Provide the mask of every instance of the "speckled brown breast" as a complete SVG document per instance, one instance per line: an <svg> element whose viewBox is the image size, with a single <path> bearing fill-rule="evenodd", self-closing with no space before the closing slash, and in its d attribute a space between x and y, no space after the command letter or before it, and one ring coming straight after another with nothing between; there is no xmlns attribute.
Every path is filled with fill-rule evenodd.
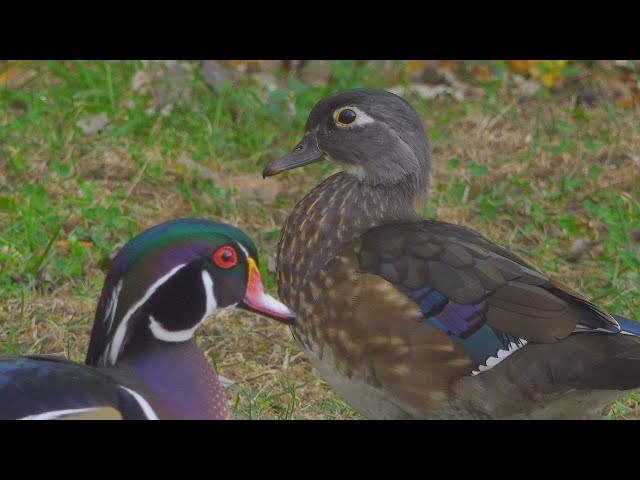
<svg viewBox="0 0 640 480"><path fill-rule="evenodd" d="M278 245L277 260L277 282L280 299L299 315L300 328L294 329L294 334L303 342L308 325L319 320L309 318L310 307L314 304L309 282L317 277L319 271L333 258L340 248L359 236L368 228L397 221L418 219L411 206L411 192L405 197L392 196L385 188L374 188L362 184L357 178L343 173L339 173L328 178L306 195L296 206L283 227Z"/></svg>

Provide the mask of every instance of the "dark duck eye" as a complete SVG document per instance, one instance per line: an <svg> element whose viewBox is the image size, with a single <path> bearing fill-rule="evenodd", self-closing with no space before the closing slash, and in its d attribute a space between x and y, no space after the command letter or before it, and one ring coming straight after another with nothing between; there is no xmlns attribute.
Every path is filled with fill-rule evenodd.
<svg viewBox="0 0 640 480"><path fill-rule="evenodd" d="M238 260L236 252L233 248L228 246L225 246L218 249L213 255L213 259L216 265L221 268L227 269L232 267L236 265Z"/></svg>
<svg viewBox="0 0 640 480"><path fill-rule="evenodd" d="M336 123L343 126L351 124L356 120L357 116L356 112L349 108L345 107L339 111L336 115Z"/></svg>

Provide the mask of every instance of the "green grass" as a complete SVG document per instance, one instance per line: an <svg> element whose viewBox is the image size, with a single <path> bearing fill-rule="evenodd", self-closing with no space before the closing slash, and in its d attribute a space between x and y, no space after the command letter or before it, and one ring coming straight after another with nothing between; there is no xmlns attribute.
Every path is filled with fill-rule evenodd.
<svg viewBox="0 0 640 480"><path fill-rule="evenodd" d="M334 169L328 162L314 165L256 184L257 194L248 196L242 187L270 161L296 145L310 108L324 95L340 89L358 87L390 87L407 80L398 61L390 75L379 75L376 62L331 62L332 81L317 87L282 75L278 88L270 91L248 78L213 90L204 81L196 63L180 87L191 92L185 97L177 96L169 115L147 112L154 93L132 90L131 81L137 71L148 67L138 61L80 62L50 61L23 65L35 74L20 86L0 89L0 353L58 353L82 361L88 338L94 308L111 255L133 235L160 221L179 216L214 218L240 226L257 241L267 288L274 292L274 274L266 270L268 255L273 255L282 220L301 196ZM521 254L611 312L640 319L640 169L628 155L640 155L640 118L638 105L623 109L605 101L594 107L578 106L570 94L545 90L528 100L518 100L502 63L488 64L499 73L491 82L462 78L482 91L481 97L461 103L449 97L426 100L407 96L426 121L433 149L432 190L423 214L467 225ZM220 373L235 383L227 389L236 416L243 418L356 418L355 413L318 379L285 328L241 312L204 326L197 340L215 359ZM81 118L105 112L110 123L100 132L85 136L75 124ZM598 244L573 264L564 258L572 242L580 237ZM596 87L605 88L609 72L596 71L597 67L576 64L571 75L592 75ZM211 171L220 181L207 178L178 161L183 155ZM637 404L632 397L613 407L609 416L629 415ZM274 197L260 194L270 181L279 191ZM285 357L295 359L284 368Z"/></svg>

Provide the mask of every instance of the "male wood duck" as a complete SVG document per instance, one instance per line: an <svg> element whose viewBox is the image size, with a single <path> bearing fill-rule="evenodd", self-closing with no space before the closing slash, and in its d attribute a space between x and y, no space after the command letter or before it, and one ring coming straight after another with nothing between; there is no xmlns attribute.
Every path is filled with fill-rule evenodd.
<svg viewBox="0 0 640 480"><path fill-rule="evenodd" d="M290 324L295 320L292 313L282 304L264 292L257 264L257 250L253 242L240 230L225 224L195 219L179 219L158 225L137 236L121 249L114 259L105 281L96 313L85 365L45 356L0 356L0 419L228 419L229 414L226 398L209 360L194 342L193 334L206 318L220 309L238 307Z"/></svg>
<svg viewBox="0 0 640 480"><path fill-rule="evenodd" d="M640 386L640 323L609 314L514 253L461 226L419 218L412 203L427 190L430 159L426 133L418 113L403 99L385 91L360 89L333 94L320 101L310 112L301 142L288 155L269 164L263 173L265 177L327 158L341 165L344 171L328 178L297 203L281 231L277 257L278 294L297 315L297 323L290 329L320 375L364 417L380 419L483 418L587 418L596 416L603 405Z"/></svg>

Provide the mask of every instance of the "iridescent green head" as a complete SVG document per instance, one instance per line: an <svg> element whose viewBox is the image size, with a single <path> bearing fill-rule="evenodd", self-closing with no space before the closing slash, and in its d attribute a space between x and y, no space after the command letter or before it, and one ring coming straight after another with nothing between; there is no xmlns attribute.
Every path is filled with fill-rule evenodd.
<svg viewBox="0 0 640 480"><path fill-rule="evenodd" d="M210 315L219 309L237 306L289 324L294 323L294 316L284 305L264 293L259 270L256 245L242 231L227 224L198 219L179 219L160 224L141 233L124 246L116 256L106 277L98 306L86 361L89 365L115 365L136 335L151 335L160 341L178 342L190 340L198 326Z"/></svg>

